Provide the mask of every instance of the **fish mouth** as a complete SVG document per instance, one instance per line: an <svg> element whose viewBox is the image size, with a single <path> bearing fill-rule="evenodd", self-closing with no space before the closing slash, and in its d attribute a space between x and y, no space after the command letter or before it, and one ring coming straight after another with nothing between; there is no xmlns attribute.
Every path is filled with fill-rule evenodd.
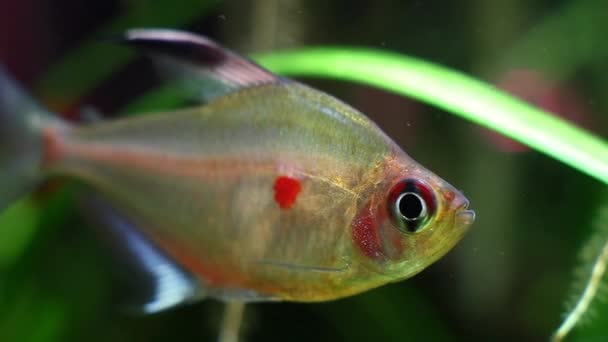
<svg viewBox="0 0 608 342"><path fill-rule="evenodd" d="M466 198L462 198L462 199L459 203L455 203L456 205L456 219L460 225L466 228L470 226L475 220L476 215L474 211L469 209L469 202Z"/></svg>
<svg viewBox="0 0 608 342"><path fill-rule="evenodd" d="M475 216L476 216L475 212L473 210L469 210L463 209L456 214L457 219L459 223L466 227L472 225L475 220Z"/></svg>

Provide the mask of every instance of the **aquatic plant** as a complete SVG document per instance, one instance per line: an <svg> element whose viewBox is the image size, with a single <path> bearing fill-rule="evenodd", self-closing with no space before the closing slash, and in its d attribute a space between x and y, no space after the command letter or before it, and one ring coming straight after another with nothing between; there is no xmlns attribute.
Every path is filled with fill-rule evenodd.
<svg viewBox="0 0 608 342"><path fill-rule="evenodd" d="M442 67L435 64L410 57L381 51L363 49L322 47L293 52L286 52L258 57L258 61L276 72L294 76L311 76L326 77L363 83L407 96L431 104L503 134L561 161L566 164L603 182L608 184L608 143L561 119L501 91L488 84L478 81L459 72Z"/></svg>
<svg viewBox="0 0 608 342"><path fill-rule="evenodd" d="M273 70L292 75L310 76L360 82L382 88L432 104L482 125L495 128L523 143L528 144L601 181L606 183L606 143L562 120L557 119L494 88L457 72L405 56L383 51L333 47L309 49L266 55L257 55L257 59ZM39 94L60 109L78 102L78 98L134 59L134 54L112 44L98 43L96 39L131 26L180 26L189 24L215 1L186 1L184 6L175 8L174 2L161 0L134 7L98 31L51 70L37 88ZM510 60L516 59L513 54L532 54L537 66L549 68L565 79L564 73L573 72L580 63L604 60L603 45L589 43L595 29L600 33L599 24L605 21L598 8L602 1L584 0L569 3L533 30L502 62L509 65ZM32 332L31 340L42 341L55 340L69 329L65 326L75 324L67 313L75 310L64 303L51 300L41 295L41 291L27 286L20 295L6 299L7 288L20 281L3 281L27 272L12 271L3 275L0 291L5 295L0 300L5 308L16 307L15 302L32 309L0 314L0 330L6 332L12 329ZM53 220L63 226L69 223L56 218L66 213L66 205L54 205L55 210L41 209L26 198L0 218L0 235L4 241L0 250L0 263L6 269L22 260L26 247L35 245L40 235L48 232L39 228L52 226ZM386 297L372 293L360 300L355 298L353 303L359 303L360 311L373 316L374 322L401 328L403 321L396 311L386 310ZM577 276L579 282L585 283L592 278L592 269L597 268L596 260L601 260L601 250L607 239L600 227L606 226L606 222L598 218L597 235L585 250L588 257L578 262L581 275ZM135 100L124 112L153 110L174 105L179 94L172 88L163 88ZM547 58L544 50L537 48L553 38L562 40L565 35L587 36L589 40L577 39L564 45L558 53L560 58ZM406 336L426 336L433 333L447 339L449 334L440 323L428 323L437 329L420 328L415 325L407 329ZM407 299L397 298L404 295L393 290L391 298L403 306L416 306L416 301L425 301L414 295ZM77 288L87 288L88 295L95 295L95 276L87 272L81 279L87 279L86 284L79 284ZM598 319L588 324L595 335L605 333L604 320ZM332 318L335 325L342 320L339 309L323 307L337 318ZM441 321L434 312L417 312L432 322ZM69 270L53 270L57 277L75 277ZM349 332L353 322L348 321L342 333L354 338L357 332ZM51 203L63 203L65 192L52 198ZM92 66L81 62L96 59L105 61ZM23 324L42 327L36 333ZM547 144L552 139L559 138L559 145ZM56 251L48 248L37 256ZM99 298L78 303L97 303ZM581 220L580 230L585 228L586 220ZM65 251L69 255L78 255L78 251ZM601 282L591 281L593 287L605 281L604 277ZM378 67L387 71L377 75ZM429 303L421 302L419 306L426 308ZM47 306L38 310L36 303ZM44 266L27 270L43 270ZM585 285L575 287L581 292ZM423 88L417 88L421 84L428 85ZM576 307L577 299L570 307ZM374 60L382 65L373 65ZM595 303L596 311L601 310ZM17 224L21 229L14 229Z"/></svg>
<svg viewBox="0 0 608 342"><path fill-rule="evenodd" d="M388 52L351 48L325 47L265 55L255 58L261 63L276 72L294 76L312 76L333 78L364 83L407 96L432 104L519 141L603 182L608 184L608 143L556 117L496 89L492 86L473 79L461 73L420 60ZM589 279L582 301L568 318L568 328L574 326L587 309L597 291L607 258L605 245L596 259L584 261L593 265L593 275ZM172 101L175 97L175 88L164 88L138 101L136 107L149 106L149 101ZM20 216L36 218L27 202L21 202L2 218L2 226L13 226L9 223L17 211L24 211ZM32 228L6 231L27 235L31 233ZM12 254L3 258L5 263L17 252L3 250L5 254ZM28 223L22 226L29 227L33 225ZM598 248L587 247L597 252ZM557 336L561 337L564 333L560 331Z"/></svg>
<svg viewBox="0 0 608 342"><path fill-rule="evenodd" d="M598 310L599 302L605 301L607 286L605 275L608 264L608 202L605 198L599 205L593 224L594 232L581 250L579 257L579 264L574 273L574 281L571 292L573 296L566 301L567 310L564 315L564 320L554 333L551 341L561 341L577 326L591 325L594 315ZM587 337L592 337L596 330L602 331L602 327L591 327L591 335Z"/></svg>

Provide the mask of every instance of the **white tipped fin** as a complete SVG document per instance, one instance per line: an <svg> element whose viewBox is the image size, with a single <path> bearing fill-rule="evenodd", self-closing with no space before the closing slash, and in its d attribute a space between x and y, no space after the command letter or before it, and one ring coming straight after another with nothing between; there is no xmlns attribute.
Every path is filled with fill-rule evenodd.
<svg viewBox="0 0 608 342"><path fill-rule="evenodd" d="M245 88L258 85L279 82L278 77L255 63L244 58L205 37L182 31L163 29L132 29L125 32L120 40L124 43L141 49L154 55L170 72L172 77L176 79L190 91L194 91L197 98L206 101Z"/></svg>
<svg viewBox="0 0 608 342"><path fill-rule="evenodd" d="M134 311L147 314L159 312L179 305L194 302L206 296L205 288L189 273L170 259L137 229L137 225L104 201L92 195L84 202L85 210L101 229L99 234L110 243L113 252L119 262L127 263L130 267L127 280L133 288L134 296L129 296L127 306Z"/></svg>

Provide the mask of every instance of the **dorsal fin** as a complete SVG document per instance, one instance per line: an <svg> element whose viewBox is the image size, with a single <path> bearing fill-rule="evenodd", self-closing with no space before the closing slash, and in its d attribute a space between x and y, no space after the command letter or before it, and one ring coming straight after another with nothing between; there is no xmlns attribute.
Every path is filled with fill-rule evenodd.
<svg viewBox="0 0 608 342"><path fill-rule="evenodd" d="M165 29L132 29L125 32L120 41L150 53L170 71L172 77L176 79L190 91L194 91L196 97L204 101L208 101L216 97L247 87L275 82L279 80L277 76L248 60L225 48L205 37L182 31Z"/></svg>

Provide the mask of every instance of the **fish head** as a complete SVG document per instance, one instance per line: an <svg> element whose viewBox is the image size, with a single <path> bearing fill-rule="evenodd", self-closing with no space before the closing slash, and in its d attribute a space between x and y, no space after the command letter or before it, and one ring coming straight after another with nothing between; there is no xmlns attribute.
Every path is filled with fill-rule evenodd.
<svg viewBox="0 0 608 342"><path fill-rule="evenodd" d="M418 273L451 250L461 239L475 220L475 212L469 209L469 201L463 194L443 179L421 166L399 149L386 160L380 180L367 197L367 203L360 209L352 223L353 240L358 247L367 267L394 280L408 278Z"/></svg>

